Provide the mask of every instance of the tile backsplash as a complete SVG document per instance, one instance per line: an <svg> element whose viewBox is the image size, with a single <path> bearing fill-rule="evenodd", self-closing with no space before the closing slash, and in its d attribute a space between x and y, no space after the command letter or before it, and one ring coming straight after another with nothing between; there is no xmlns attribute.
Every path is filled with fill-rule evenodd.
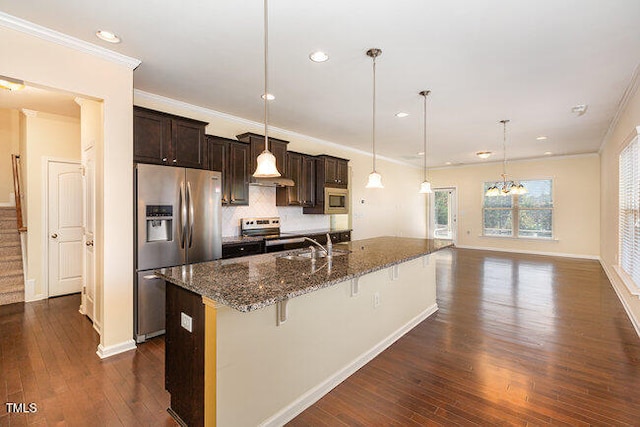
<svg viewBox="0 0 640 427"><path fill-rule="evenodd" d="M276 188L271 187L249 186L249 198L250 202L249 206L244 206L222 207L222 235L226 237L229 236L235 236L240 234L240 219L247 217L268 217L279 216L281 219L281 227L282 231L289 231L308 230L328 228L332 225L330 215L304 215L302 212L302 207L280 207L276 206Z"/></svg>

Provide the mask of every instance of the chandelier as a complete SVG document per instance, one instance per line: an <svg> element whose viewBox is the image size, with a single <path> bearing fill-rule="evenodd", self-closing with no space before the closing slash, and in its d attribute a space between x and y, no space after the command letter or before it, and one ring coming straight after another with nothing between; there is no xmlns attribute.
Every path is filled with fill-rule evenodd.
<svg viewBox="0 0 640 427"><path fill-rule="evenodd" d="M505 119L500 121L503 125L503 170L501 176L502 180L496 182L486 190L485 196L491 197L496 196L518 195L525 194L529 191L523 186L523 184L513 180L508 180L508 176L506 172L507 161L506 152L506 124L511 120Z"/></svg>

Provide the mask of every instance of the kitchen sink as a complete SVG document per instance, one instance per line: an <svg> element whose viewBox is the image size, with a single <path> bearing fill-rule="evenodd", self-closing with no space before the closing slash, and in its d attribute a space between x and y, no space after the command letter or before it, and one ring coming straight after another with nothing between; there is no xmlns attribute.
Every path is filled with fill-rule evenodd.
<svg viewBox="0 0 640 427"><path fill-rule="evenodd" d="M291 260L301 260L310 259L312 255L312 251L305 250L305 251L292 254L291 253L287 254L279 255L276 257ZM350 253L352 251L340 249L333 249L332 255L333 257L342 256ZM316 258L326 258L326 253L319 250L316 253Z"/></svg>

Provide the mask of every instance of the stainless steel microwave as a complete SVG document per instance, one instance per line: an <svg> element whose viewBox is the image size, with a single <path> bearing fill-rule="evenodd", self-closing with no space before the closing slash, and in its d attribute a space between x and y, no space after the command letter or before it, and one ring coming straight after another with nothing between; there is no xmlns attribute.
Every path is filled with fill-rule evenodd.
<svg viewBox="0 0 640 427"><path fill-rule="evenodd" d="M349 201L349 190L341 188L333 188L325 187L324 210L324 214L347 214L349 211L348 205Z"/></svg>

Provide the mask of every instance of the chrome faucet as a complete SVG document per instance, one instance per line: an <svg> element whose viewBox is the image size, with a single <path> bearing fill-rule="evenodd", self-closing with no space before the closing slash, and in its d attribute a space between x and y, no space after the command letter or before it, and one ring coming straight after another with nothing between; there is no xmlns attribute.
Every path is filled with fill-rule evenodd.
<svg viewBox="0 0 640 427"><path fill-rule="evenodd" d="M327 259L331 259L333 254L333 250L331 238L329 234L327 232L327 241L326 248L313 239L304 236L304 240L306 240L314 244L320 248L324 253L325 251L326 257ZM312 259L315 259L315 248L312 246L310 246L312 257Z"/></svg>

